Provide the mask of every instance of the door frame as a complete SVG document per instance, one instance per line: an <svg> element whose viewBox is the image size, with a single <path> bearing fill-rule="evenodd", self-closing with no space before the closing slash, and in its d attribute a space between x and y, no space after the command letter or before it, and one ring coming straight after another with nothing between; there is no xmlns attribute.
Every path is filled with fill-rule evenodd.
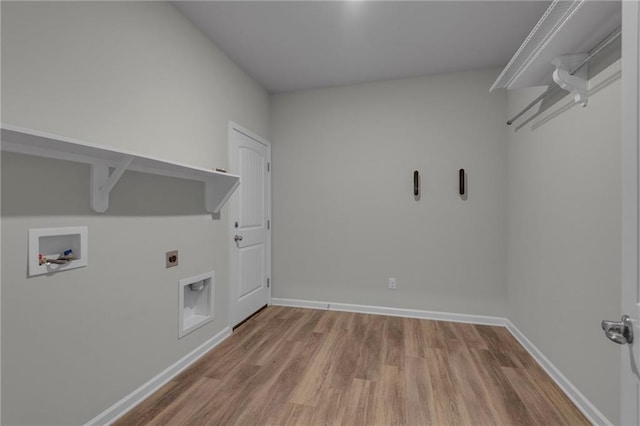
<svg viewBox="0 0 640 426"><path fill-rule="evenodd" d="M267 232L266 251L267 255L266 263L267 275L270 281L267 290L267 305L272 305L272 290L271 267L272 249L271 245L272 225L272 198L271 167L270 165L267 173L266 204L266 210L267 218L270 222ZM229 121L228 126L227 146L228 150L228 164L231 164L231 135L235 132L240 133L267 147L267 162L271 164L271 143L267 140L247 129L232 121ZM229 300L228 326L233 327L232 321L233 297L232 281L233 267L231 254L235 244L232 238L234 231L234 224L235 220L228 213L228 230L227 237L228 243L229 293L228 302ZM242 177L240 177L240 185L242 185ZM231 197L235 197L235 192Z"/></svg>
<svg viewBox="0 0 640 426"><path fill-rule="evenodd" d="M622 1L622 160L622 276L621 301L622 311L638 320L640 313L637 304L638 299L640 255L638 245L640 238L639 232L640 216L638 191L640 187L639 159L640 131L640 71L639 67L640 55L640 4L636 1ZM634 424L638 422L638 396L640 391L637 380L629 373L631 362L631 345L622 345L621 349L620 404L621 424ZM638 332L638 323L633 326Z"/></svg>

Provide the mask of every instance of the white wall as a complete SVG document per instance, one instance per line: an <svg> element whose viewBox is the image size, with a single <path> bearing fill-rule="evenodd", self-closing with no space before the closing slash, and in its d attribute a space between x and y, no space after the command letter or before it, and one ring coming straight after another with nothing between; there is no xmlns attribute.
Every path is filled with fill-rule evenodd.
<svg viewBox="0 0 640 426"><path fill-rule="evenodd" d="M568 96L517 132L510 128L508 150L508 272L509 318L613 424L619 423L620 346L608 342L599 326L601 319L620 318L621 218L621 134L620 82L617 78L609 86L600 83L615 76L619 66L617 62L590 80L590 102L586 108L576 106L558 113L569 101ZM514 115L539 94L540 88L508 92L509 117ZM534 126L541 120L549 120L539 126ZM526 117L515 124L521 124Z"/></svg>
<svg viewBox="0 0 640 426"><path fill-rule="evenodd" d="M277 297L503 316L505 312L506 292L506 134L504 123L507 96L503 93L489 94L488 89L500 70L484 70L282 94L272 96L273 208L273 296ZM461 167L468 172L468 199L462 200L458 194L458 171ZM415 202L413 195L413 172L418 169L422 178L422 198ZM387 289L387 277L398 278L398 290Z"/></svg>
<svg viewBox="0 0 640 426"><path fill-rule="evenodd" d="M204 213L202 184L127 172L112 192L108 213L95 215L89 208L88 166L8 154L2 156L2 370L3 424L78 424L89 420L227 326L228 288L226 209L218 221ZM225 167L227 162L227 124L230 119L268 138L268 95L167 2L2 2L2 122L206 167ZM69 225L89 225L90 266L55 275L26 278L27 229ZM215 321L178 341L178 280L213 269L216 273ZM164 269L164 252L171 249L180 249L180 266L168 270Z"/></svg>

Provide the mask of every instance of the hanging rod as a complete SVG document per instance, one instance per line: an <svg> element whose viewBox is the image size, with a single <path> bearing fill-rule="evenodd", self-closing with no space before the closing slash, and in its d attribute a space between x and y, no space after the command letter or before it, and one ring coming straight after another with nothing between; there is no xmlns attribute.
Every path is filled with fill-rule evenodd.
<svg viewBox="0 0 640 426"><path fill-rule="evenodd" d="M617 38L621 36L621 27L619 27L611 33L589 52L588 56L580 62L571 70L569 72L570 75L574 75L581 67L587 63L594 57L598 54L605 48L615 41Z"/></svg>
<svg viewBox="0 0 640 426"><path fill-rule="evenodd" d="M569 71L569 75L574 75L577 71L608 46L621 36L621 27L619 27L609 34L594 47L585 58ZM511 119L507 121L506 125L510 125L519 118L544 98L555 91L560 88L556 83L552 83L546 91L539 96Z"/></svg>
<svg viewBox="0 0 640 426"><path fill-rule="evenodd" d="M517 114L509 120L505 123L510 126L514 121L518 119L539 102L548 95L560 88L559 86L553 83L547 90L535 99L522 110Z"/></svg>

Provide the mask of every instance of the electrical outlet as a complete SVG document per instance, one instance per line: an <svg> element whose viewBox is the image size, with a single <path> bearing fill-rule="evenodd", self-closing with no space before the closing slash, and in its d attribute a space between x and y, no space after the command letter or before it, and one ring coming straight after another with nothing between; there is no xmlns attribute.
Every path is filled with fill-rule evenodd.
<svg viewBox="0 0 640 426"><path fill-rule="evenodd" d="M170 268L178 265L178 252L179 251L176 250L172 251L166 252L166 268Z"/></svg>
<svg viewBox="0 0 640 426"><path fill-rule="evenodd" d="M388 281L388 288L393 290L397 289L397 282L396 278L389 278Z"/></svg>

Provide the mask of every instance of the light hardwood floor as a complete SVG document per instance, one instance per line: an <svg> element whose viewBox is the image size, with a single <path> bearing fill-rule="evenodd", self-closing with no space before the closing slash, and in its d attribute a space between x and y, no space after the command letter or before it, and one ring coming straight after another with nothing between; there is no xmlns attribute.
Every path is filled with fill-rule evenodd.
<svg viewBox="0 0 640 426"><path fill-rule="evenodd" d="M116 425L460 425L587 425L588 421L511 335L506 328L319 310L278 307L269 307L235 330L233 335L120 419Z"/></svg>

